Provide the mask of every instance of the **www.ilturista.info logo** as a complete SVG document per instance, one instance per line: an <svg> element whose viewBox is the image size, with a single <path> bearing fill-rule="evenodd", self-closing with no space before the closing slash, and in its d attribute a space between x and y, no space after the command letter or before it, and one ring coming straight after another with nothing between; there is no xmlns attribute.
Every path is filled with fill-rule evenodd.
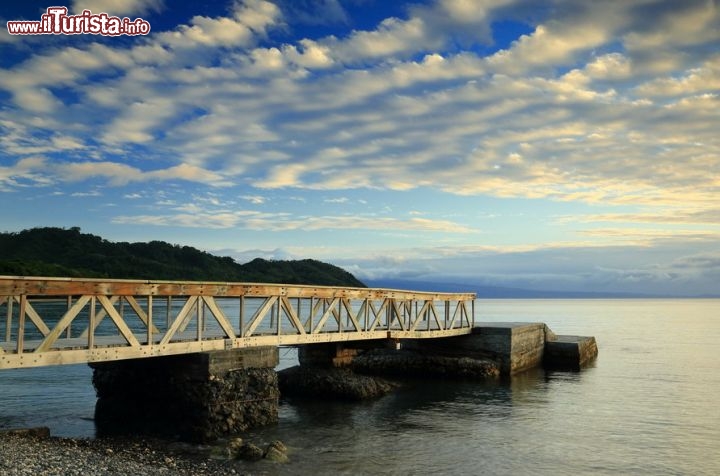
<svg viewBox="0 0 720 476"><path fill-rule="evenodd" d="M127 36L147 35L151 28L149 23L141 18L131 20L127 17L121 18L114 16L110 16L106 13L93 14L90 10L84 10L80 15L68 15L67 7L49 7L41 17L41 21L7 21L7 29L10 35L46 35L50 34L59 35L91 34L95 35L112 36L129 35Z"/></svg>

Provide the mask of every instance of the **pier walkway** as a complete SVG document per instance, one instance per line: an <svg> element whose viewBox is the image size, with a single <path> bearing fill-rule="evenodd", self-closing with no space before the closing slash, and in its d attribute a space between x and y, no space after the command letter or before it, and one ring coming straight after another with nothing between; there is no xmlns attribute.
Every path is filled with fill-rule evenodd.
<svg viewBox="0 0 720 476"><path fill-rule="evenodd" d="M110 361L243 348L381 339L434 338L470 334L474 325L474 294L418 292L382 289L239 283L122 280L0 276L0 369Z"/></svg>

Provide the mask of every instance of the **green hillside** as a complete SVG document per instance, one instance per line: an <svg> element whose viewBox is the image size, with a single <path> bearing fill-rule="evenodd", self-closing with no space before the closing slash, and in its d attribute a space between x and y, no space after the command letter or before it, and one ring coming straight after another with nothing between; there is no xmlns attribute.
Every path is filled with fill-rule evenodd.
<svg viewBox="0 0 720 476"><path fill-rule="evenodd" d="M255 282L366 287L351 274L335 266L315 260L270 261L259 258L245 264L239 264L229 257L218 257L192 247L175 245L160 241L143 243L111 242L95 235L84 233L78 228L35 228L18 232L0 233L0 275L85 277L127 279L177 280Z"/></svg>

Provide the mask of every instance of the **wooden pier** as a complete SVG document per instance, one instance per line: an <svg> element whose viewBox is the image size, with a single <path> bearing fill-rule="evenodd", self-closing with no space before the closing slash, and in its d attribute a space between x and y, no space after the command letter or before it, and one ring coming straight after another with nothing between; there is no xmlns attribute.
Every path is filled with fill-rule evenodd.
<svg viewBox="0 0 720 476"><path fill-rule="evenodd" d="M382 289L238 283L86 279L0 276L0 369L109 361L255 347L337 342L378 339L413 339L456 336L470 334L474 325L474 294L418 292Z"/></svg>

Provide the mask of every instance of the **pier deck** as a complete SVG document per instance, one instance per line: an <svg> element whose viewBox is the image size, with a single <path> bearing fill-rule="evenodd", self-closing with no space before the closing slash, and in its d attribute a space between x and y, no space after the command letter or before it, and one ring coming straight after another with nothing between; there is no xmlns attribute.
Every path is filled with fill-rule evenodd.
<svg viewBox="0 0 720 476"><path fill-rule="evenodd" d="M0 276L0 369L106 361L273 345L292 345L376 339L434 338L471 334L474 323L474 294L418 292L384 289L238 283L88 279Z"/></svg>

